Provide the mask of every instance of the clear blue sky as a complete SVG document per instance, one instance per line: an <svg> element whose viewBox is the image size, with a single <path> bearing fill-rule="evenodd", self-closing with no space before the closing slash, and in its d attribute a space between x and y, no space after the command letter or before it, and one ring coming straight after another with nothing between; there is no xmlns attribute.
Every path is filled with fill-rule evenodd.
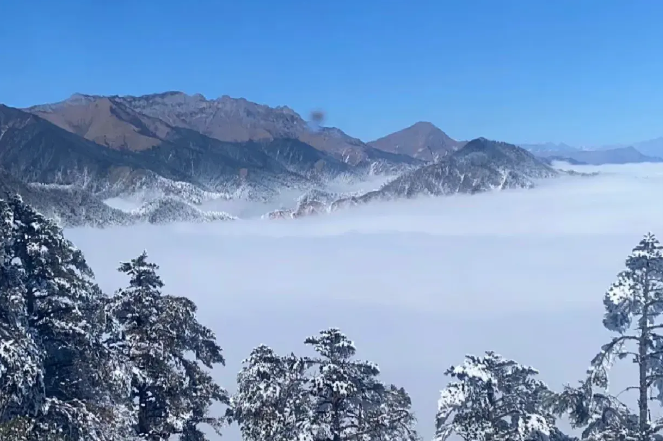
<svg viewBox="0 0 663 441"><path fill-rule="evenodd" d="M271 105L288 105L305 116L313 109L325 109L328 123L367 141L422 120L432 121L454 138L465 139L481 136L513 142L563 141L574 144L599 144L629 142L663 136L663 0L337 0L333 1L285 0L47 0L25 1L0 0L0 102L17 107L61 100L76 92L95 94L142 94L172 90L203 94L210 99L225 94Z"/></svg>

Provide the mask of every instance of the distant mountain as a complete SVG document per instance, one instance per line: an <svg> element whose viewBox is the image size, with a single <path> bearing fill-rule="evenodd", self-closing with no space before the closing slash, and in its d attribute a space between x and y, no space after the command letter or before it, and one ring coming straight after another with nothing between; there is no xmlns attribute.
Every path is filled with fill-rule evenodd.
<svg viewBox="0 0 663 441"><path fill-rule="evenodd" d="M302 191L325 186L328 181L340 178L347 181L358 180L373 174L398 174L417 167L422 162L411 157L380 151L357 141L362 154L356 162L317 148L297 138L276 137L230 142L211 137L190 128L172 125L158 118L141 113L127 104L131 99L77 95L64 102L32 107L28 112L0 105L0 166L9 177L27 185L41 184L47 186L40 189L40 197L54 196L56 206L67 206L72 197L85 205L62 219L70 226L79 222L92 222L85 213L95 213L112 223L133 222L139 218L103 208L100 201L111 197L141 194L146 201L158 201L163 198L176 198L186 204L197 204L210 199L225 198L272 199L284 190L298 189ZM350 137L335 129L324 129L319 136L345 139ZM269 117L264 115L266 127L271 124ZM246 102L249 109L254 104Z"/></svg>
<svg viewBox="0 0 663 441"><path fill-rule="evenodd" d="M559 155L554 155L549 156L540 156L541 159L547 164L552 166L554 162L565 162L572 165L589 165L589 164L572 158Z"/></svg>
<svg viewBox="0 0 663 441"><path fill-rule="evenodd" d="M536 154L541 153L553 153L558 154L570 152L575 152L581 150L577 148L564 143L555 143L547 142L549 143L529 144L520 144L519 146L531 152Z"/></svg>
<svg viewBox="0 0 663 441"><path fill-rule="evenodd" d="M84 225L105 226L142 222L207 221L232 219L225 213L204 212L194 206L212 198L274 200L281 192L294 190L304 193L294 210L282 210L269 217L298 217L380 199L407 198L423 195L470 194L497 189L531 187L534 179L554 176L558 173L538 158L520 147L481 138L465 143L454 140L430 123L422 122L368 144L335 128L313 128L291 108L266 106L226 96L212 100L177 92L140 96L98 96L77 94L62 102L31 107L25 111L0 105L0 191L19 193L31 203L68 226ZM356 181L377 174L398 176L380 189L362 195L329 193L326 189L331 180ZM126 212L107 206L104 199L131 195L145 203L138 211Z"/></svg>
<svg viewBox="0 0 663 441"><path fill-rule="evenodd" d="M35 115L0 105L0 164L10 173L22 181L49 184L68 185L87 190L102 197L109 197L143 191L179 196L188 200L205 198L205 194L217 198L233 198L243 194L249 197L268 198L282 188L305 188L313 183L303 175L292 172L282 163L272 158L284 140L276 140L266 144L249 143L243 144L224 143L187 129L174 129L156 146L141 151L108 148L71 133ZM328 158L327 164L334 164L333 158ZM344 165L338 172L345 172ZM309 145L303 148L313 150Z"/></svg>
<svg viewBox="0 0 663 441"><path fill-rule="evenodd" d="M59 103L35 106L24 110L39 116L66 130L96 143L113 149L137 151L143 151L159 145L171 134L173 128L159 119L150 117L136 112L114 99L107 97L100 97L76 94L67 100Z"/></svg>
<svg viewBox="0 0 663 441"><path fill-rule="evenodd" d="M543 157L547 157L554 158L558 160L567 160L579 163L592 165L613 164L639 163L650 162L663 162L663 159L645 155L633 147L623 147L604 150L582 150L567 152L538 152L537 154Z"/></svg>
<svg viewBox="0 0 663 441"><path fill-rule="evenodd" d="M440 162L428 165L403 175L385 185L373 195L368 194L362 197L370 199L377 197L390 199L404 197L408 198L423 195L436 196L460 193L472 194L496 189L519 188L528 188L533 186L532 179L549 178L558 174L555 170L530 153L514 145L479 138L469 142L459 150L451 154Z"/></svg>
<svg viewBox="0 0 663 441"><path fill-rule="evenodd" d="M464 144L451 138L445 133L430 122L418 122L409 127L368 143L372 147L388 152L407 155L416 158L429 161L445 156L461 147Z"/></svg>
<svg viewBox="0 0 663 441"><path fill-rule="evenodd" d="M278 210L266 215L270 219L293 218L334 211L347 207L369 203L374 201L410 198L421 196L440 196L456 194L474 194L488 191L518 188L530 188L534 186L534 180L555 177L560 173L532 154L514 145L479 138L469 142L464 146L435 163L426 165L398 177L376 190L357 196L347 196L338 198L330 203L332 195L328 193L313 193L302 199L294 210Z"/></svg>
<svg viewBox="0 0 663 441"><path fill-rule="evenodd" d="M646 155L663 158L663 137L653 139L649 140L635 143L633 145L636 149Z"/></svg>
<svg viewBox="0 0 663 441"><path fill-rule="evenodd" d="M655 139L629 144L620 144L578 148L562 143L521 144L520 146L540 156L565 158L584 163L596 165L605 164L617 164L647 162L661 162L660 159L663 158L663 136Z"/></svg>
<svg viewBox="0 0 663 441"><path fill-rule="evenodd" d="M225 96L210 101L200 94L188 95L178 91L140 96L99 96L76 94L69 99L59 103L35 106L26 110L42 117L67 130L111 148L123 148L135 151L149 149L172 137L174 129L186 129L225 143L268 142L281 139L295 139L330 155L342 162L369 170L375 169L373 148L335 128L325 127L314 129L296 112L286 106L272 107L251 102L244 99ZM390 169L400 164L412 164L409 158L396 156L380 159L377 169Z"/></svg>

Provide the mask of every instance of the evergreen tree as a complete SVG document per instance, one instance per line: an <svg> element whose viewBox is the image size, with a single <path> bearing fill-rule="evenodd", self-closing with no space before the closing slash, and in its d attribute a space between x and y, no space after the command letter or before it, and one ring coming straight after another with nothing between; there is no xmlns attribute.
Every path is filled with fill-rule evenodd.
<svg viewBox="0 0 663 441"><path fill-rule="evenodd" d="M237 377L237 392L232 398L228 415L230 420L238 423L244 440L249 441L288 441L305 439L310 432L309 427L311 416L310 402L307 389L306 360L293 355L279 356L269 347L262 345L254 349L244 362L244 366Z"/></svg>
<svg viewBox="0 0 663 441"><path fill-rule="evenodd" d="M585 427L585 437L595 439L620 439L649 441L663 429L663 420L652 421L650 413L650 399L663 400L663 336L660 332L663 328L661 317L663 310L663 248L653 234L647 233L626 259L626 266L604 296L605 313L603 323L605 328L616 334L592 361L587 377L578 388L568 388L560 397L560 409L570 412L576 426ZM635 414L607 392L609 370L615 360L629 358L638 366L638 381L626 389L636 391L638 395L638 408ZM650 389L656 393L655 397L650 397Z"/></svg>
<svg viewBox="0 0 663 441"><path fill-rule="evenodd" d="M26 355L26 368L30 370L30 376L42 392L38 401L33 399L28 407L36 408L33 413L19 410L23 422L29 425L29 440L49 440L64 437L69 441L105 441L115 439L125 425L121 413L124 379L114 354L103 341L107 326L103 312L104 296L94 283L92 271L87 265L81 252L63 237L61 229L38 213L16 196L0 202L0 211L2 227L2 270L3 274L2 295L3 313L13 318L5 330L20 336L13 347ZM11 402L20 396L14 393Z"/></svg>
<svg viewBox="0 0 663 441"><path fill-rule="evenodd" d="M260 346L253 350L238 376L238 391L231 401L231 407L228 413L230 420L238 423L244 439L248 441L343 441L347 440L366 441L414 441L419 439L414 427L416 421L411 411L411 400L404 389L381 383L378 378L379 370L375 364L354 359L355 345L337 329L331 328L305 340L306 344L313 346L318 355L314 357L280 356L266 346Z"/></svg>
<svg viewBox="0 0 663 441"><path fill-rule="evenodd" d="M12 216L8 205L0 200L0 422L15 428L15 424L9 424L13 419L28 414L34 414L43 404L44 399L43 388L43 359L36 341L29 329L25 312L25 291L17 270L11 263L13 253Z"/></svg>
<svg viewBox="0 0 663 441"><path fill-rule="evenodd" d="M404 391L385 385L378 380L379 368L374 363L352 359L356 351L354 343L337 329L331 328L305 340L306 344L311 345L319 355L309 360L315 371L310 381L310 390L313 408L312 429L314 439L334 441L355 440L413 440L418 438L413 426L414 418L411 412L409 398Z"/></svg>
<svg viewBox="0 0 663 441"><path fill-rule="evenodd" d="M638 441L638 417L627 406L620 402L617 398L599 390L594 390L590 381L582 381L578 388L566 387L564 391L558 396L556 410L557 414L568 414L573 428L582 428L581 438L585 440L598 441Z"/></svg>
<svg viewBox="0 0 663 441"><path fill-rule="evenodd" d="M135 434L145 440L168 440L171 435L179 434L182 441L196 441L207 439L198 426L208 423L218 434L223 419L209 416L210 406L216 402L227 403L227 394L212 378L205 368L210 369L216 364L224 364L220 346L216 343L214 333L196 320L196 305L187 298L163 295L161 291L163 283L157 273L158 265L147 261L147 254L143 253L138 257L120 266L119 270L130 277L129 287L119 290L107 307L121 328L121 333L117 335L114 343L124 355L127 362L132 368L132 401L135 411Z"/></svg>
<svg viewBox="0 0 663 441"><path fill-rule="evenodd" d="M567 438L555 426L555 420L551 406L553 394L544 383L534 377L538 374L536 370L500 356L491 351L482 357L467 355L464 364L447 369L446 374L456 380L450 383L441 393L436 420L436 441L444 441L454 434L467 441L521 441L554 439L559 440Z"/></svg>

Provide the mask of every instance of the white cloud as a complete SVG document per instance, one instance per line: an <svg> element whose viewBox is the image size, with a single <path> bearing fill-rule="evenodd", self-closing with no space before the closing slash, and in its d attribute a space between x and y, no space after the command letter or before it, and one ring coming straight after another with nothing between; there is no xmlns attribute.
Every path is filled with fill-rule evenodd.
<svg viewBox="0 0 663 441"><path fill-rule="evenodd" d="M432 435L438 390L444 385L443 371L451 364L461 362L464 354L492 349L541 369L543 378L556 388L581 377L590 360L607 336L601 325L602 295L622 267L625 256L647 230L663 235L663 166L647 164L600 168L606 174L592 178L563 178L544 182L534 190L377 204L324 216L293 221L244 221L199 225L141 226L103 230L77 229L66 233L85 253L103 288L111 292L125 282L115 270L119 261L134 257L145 248L161 268L167 292L191 297L199 306L202 320L216 330L229 362L217 375L231 389L241 361L256 344L265 343L283 351L301 351L303 338L329 326L339 326L357 342L360 356L380 363L386 379L405 386L411 393L425 438ZM237 439L234 428L226 439Z"/></svg>

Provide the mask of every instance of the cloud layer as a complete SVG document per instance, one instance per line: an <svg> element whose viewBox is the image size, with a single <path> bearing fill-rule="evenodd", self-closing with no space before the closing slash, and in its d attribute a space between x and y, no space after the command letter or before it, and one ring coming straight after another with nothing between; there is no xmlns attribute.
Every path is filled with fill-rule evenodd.
<svg viewBox="0 0 663 441"><path fill-rule="evenodd" d="M360 356L380 363L386 379L406 387L411 393L424 437L432 436L438 391L446 383L442 373L449 365L461 362L463 355L491 349L541 369L543 378L555 388L581 377L589 361L608 335L601 327L602 295L622 267L625 256L647 230L663 235L663 165L644 164L606 167L573 167L580 171L600 170L602 175L591 178L561 178L542 182L537 189L468 196L381 203L318 217L283 221L252 220L200 225L138 226L105 230L77 229L66 233L85 253L102 287L110 292L126 283L115 270L120 260L128 260L145 249L160 266L168 293L190 296L199 306L202 320L216 331L229 363L216 374L231 390L241 361L256 344L266 343L281 351L302 351L303 338L329 326L339 326L357 342ZM238 439L234 428L225 439Z"/></svg>

